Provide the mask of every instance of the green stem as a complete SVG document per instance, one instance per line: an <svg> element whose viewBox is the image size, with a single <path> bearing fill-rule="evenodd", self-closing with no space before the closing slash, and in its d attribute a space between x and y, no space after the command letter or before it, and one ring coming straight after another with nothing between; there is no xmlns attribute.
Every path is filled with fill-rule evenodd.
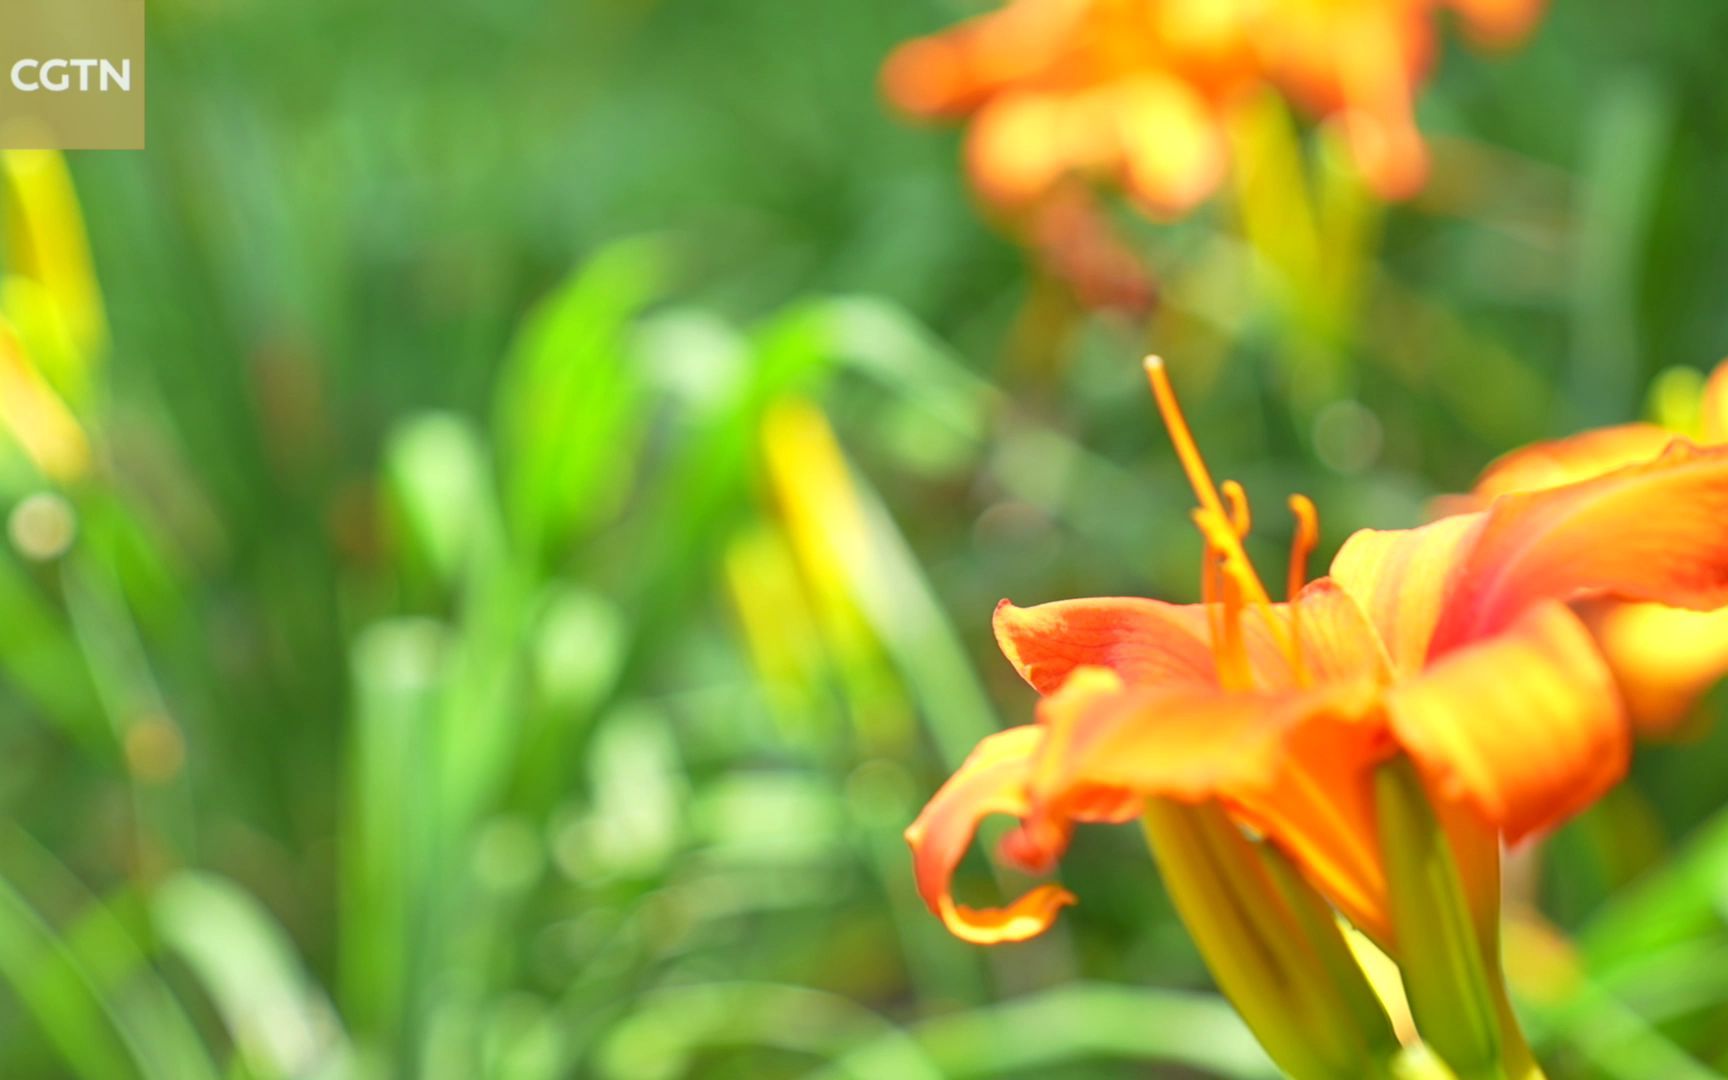
<svg viewBox="0 0 1728 1080"><path fill-rule="evenodd" d="M1216 804L1194 806L1149 799L1142 825L1172 900L1220 988L1279 1067L1298 1080L1388 1079L1398 1048L1388 1020L1359 968L1349 959L1335 922L1318 916L1325 904L1294 872L1286 882L1260 858L1261 846L1249 840Z"/></svg>
<svg viewBox="0 0 1728 1080"><path fill-rule="evenodd" d="M1497 957L1492 970L1491 988L1501 1035L1501 1067L1508 1080L1546 1080L1546 1075L1528 1044L1510 998Z"/></svg>
<svg viewBox="0 0 1728 1080"><path fill-rule="evenodd" d="M1502 1061L1501 1018L1477 928L1482 922L1480 903L1474 911L1468 901L1447 835L1436 818L1421 780L1408 760L1399 758L1380 768L1374 778L1382 857L1388 880L1388 902L1397 943L1397 955L1412 1013L1421 1036L1462 1080L1508 1080Z"/></svg>

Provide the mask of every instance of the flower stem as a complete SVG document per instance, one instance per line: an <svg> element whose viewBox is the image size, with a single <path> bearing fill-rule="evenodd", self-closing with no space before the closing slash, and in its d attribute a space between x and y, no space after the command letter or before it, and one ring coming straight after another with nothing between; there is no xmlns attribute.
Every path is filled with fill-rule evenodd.
<svg viewBox="0 0 1728 1080"><path fill-rule="evenodd" d="M1297 1080L1389 1079L1399 1045L1360 968L1353 964L1334 922L1320 916L1325 904L1297 875L1284 882L1259 856L1260 845L1249 840L1216 804L1192 806L1151 798L1142 817L1145 834L1171 898L1218 985L1279 1067Z"/></svg>
<svg viewBox="0 0 1728 1080"><path fill-rule="evenodd" d="M1388 878L1388 899L1397 944L1396 953L1418 1032L1462 1080L1508 1080L1502 1061L1502 1013L1488 973L1483 946L1447 837L1436 817L1421 780L1408 760L1400 758L1380 767L1374 780L1382 856Z"/></svg>

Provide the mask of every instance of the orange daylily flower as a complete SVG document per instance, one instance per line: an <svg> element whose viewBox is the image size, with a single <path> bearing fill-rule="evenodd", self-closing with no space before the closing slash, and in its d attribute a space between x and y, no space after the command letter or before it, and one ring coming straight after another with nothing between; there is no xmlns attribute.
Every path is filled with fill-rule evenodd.
<svg viewBox="0 0 1728 1080"><path fill-rule="evenodd" d="M1542 8L1541 0L1269 0L1259 6L1254 38L1268 76L1311 113L1337 122L1358 169L1373 189L1385 199L1406 198L1420 189L1428 173L1428 154L1414 120L1415 97L1435 50L1437 10L1450 7L1460 15L1471 38L1486 44L1509 44L1527 31Z"/></svg>
<svg viewBox="0 0 1728 1080"><path fill-rule="evenodd" d="M1290 601L1272 603L1241 548L1250 520L1239 485L1214 486L1178 410L1161 364L1147 364L1170 433L1201 503L1193 516L1206 541L1203 603L1180 605L1133 597L998 607L994 626L1004 654L1043 697L1036 722L986 739L907 831L922 895L955 935L980 943L1021 940L1043 930L1072 895L1047 884L1002 909L970 909L952 900L949 881L983 817L1001 813L1021 821L1002 843L1004 859L1032 872L1045 869L1061 854L1075 823L1129 821L1149 798L1220 803L1239 821L1283 849L1348 918L1382 942L1393 941L1369 775L1378 764L1401 752L1415 763L1456 845L1477 849L1497 837L1511 843L1556 825L1594 800L1622 776L1629 752L1620 696L1592 636L1568 604L1594 595L1706 610L1728 605L1728 547L1718 525L1728 511L1728 450L1677 444L1655 459L1575 483L1503 496L1484 509L1411 530L1358 532L1344 544L1325 578L1302 584L1315 533L1313 507L1299 496L1291 502L1300 524L1290 566Z"/></svg>
<svg viewBox="0 0 1728 1080"><path fill-rule="evenodd" d="M1704 693L1728 672L1728 612L1695 612L1652 603L1596 601L1579 605L1579 611L1593 631L1620 688L1636 733L1658 739L1680 731ZM1486 469L1470 495L1443 500L1442 509L1449 512L1482 508L1503 495L1558 487L1655 460L1684 435L1653 423L1627 423L1533 445L1504 456ZM1701 394L1698 431L1703 446L1728 446L1728 362L1722 363L1708 379Z"/></svg>
<svg viewBox="0 0 1728 1080"><path fill-rule="evenodd" d="M900 108L922 118L971 118L966 154L973 182L988 202L1015 211L1033 204L1073 175L1107 178L1155 214L1168 215L1185 211L1209 195L1223 176L1226 149L1221 110L1226 98L1242 84L1250 68L1235 4L1150 3L1145 0L1015 0L940 34L906 43L890 56L883 73L886 94Z"/></svg>
<svg viewBox="0 0 1728 1080"><path fill-rule="evenodd" d="M1419 188L1426 174L1426 152L1414 125L1413 102L1433 50L1437 8L1452 7L1479 41L1505 42L1526 30L1541 8L1540 0L1011 0L1005 6L935 35L907 43L890 56L882 75L889 100L913 116L935 119L971 118L966 154L974 184L990 204L1010 212L1032 205L1072 176L1107 179L1156 215L1179 215L1211 194L1225 173L1227 116L1235 103L1264 83L1281 87L1316 116L1337 121L1364 177L1384 198L1404 198Z"/></svg>

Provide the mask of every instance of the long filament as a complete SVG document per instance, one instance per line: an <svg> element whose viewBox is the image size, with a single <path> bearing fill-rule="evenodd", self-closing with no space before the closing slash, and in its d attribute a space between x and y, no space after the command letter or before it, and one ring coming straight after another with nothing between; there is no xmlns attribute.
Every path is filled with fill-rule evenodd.
<svg viewBox="0 0 1728 1080"><path fill-rule="evenodd" d="M1214 657L1218 656L1223 645L1225 616L1222 604L1220 566L1222 558L1209 542L1204 544L1202 575L1202 604L1206 613L1211 647Z"/></svg>
<svg viewBox="0 0 1728 1080"><path fill-rule="evenodd" d="M1307 581L1307 562L1318 541L1318 512L1312 501L1306 495L1294 494L1289 497L1288 506L1296 521L1296 531L1292 543L1287 583L1287 599L1293 603Z"/></svg>
<svg viewBox="0 0 1728 1080"><path fill-rule="evenodd" d="M1232 519L1205 465L1191 431L1182 413L1162 359L1155 356L1147 356L1143 362L1158 407L1179 460L1202 509L1221 522L1230 523ZM1221 552L1238 556L1244 564L1249 564L1239 538L1232 529L1226 542L1219 545ZM1256 577L1250 587L1249 599L1270 603L1270 598Z"/></svg>
<svg viewBox="0 0 1728 1080"><path fill-rule="evenodd" d="M1294 494L1289 497L1288 506L1296 521L1296 530L1292 542L1287 580L1287 605L1290 623L1290 635L1293 646L1293 669L1300 685L1308 685L1310 678L1302 651L1300 608L1297 599L1307 580L1307 562L1318 541L1318 513L1312 501L1304 495Z"/></svg>
<svg viewBox="0 0 1728 1080"><path fill-rule="evenodd" d="M1228 668L1235 677L1245 675L1248 666L1240 628L1240 615L1244 602L1260 611L1298 680L1307 682L1293 605L1289 624L1276 616L1269 594L1256 573L1242 543L1251 526L1251 513L1243 487L1232 479L1219 487L1212 479L1174 393L1164 362L1157 356L1147 356L1142 363L1176 453L1200 506L1193 515L1207 546L1204 592L1222 599L1223 626L1209 620L1222 677ZM1291 502L1298 519L1297 550L1292 552L1291 597L1302 587L1295 564L1300 562L1303 575L1315 535L1313 505L1299 495ZM1295 499L1300 499L1306 510L1297 509Z"/></svg>

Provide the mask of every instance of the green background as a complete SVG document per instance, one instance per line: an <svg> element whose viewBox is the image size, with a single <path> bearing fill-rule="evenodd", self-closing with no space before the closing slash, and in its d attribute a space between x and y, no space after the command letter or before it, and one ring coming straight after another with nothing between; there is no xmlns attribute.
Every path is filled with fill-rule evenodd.
<svg viewBox="0 0 1728 1080"><path fill-rule="evenodd" d="M1521 50L1479 55L1449 27L1419 114L1436 147L1436 180L1419 199L1328 223L1305 255L1288 220L1228 193L1179 223L1111 215L1160 284L1152 311L1087 313L971 202L954 133L902 123L879 99L876 70L894 43L954 22L968 6L931 0L634 0L453 2L152 0L148 152L72 155L113 333L98 385L79 408L103 465L65 492L80 533L64 556L0 553L0 1068L8 1076L987 1077L1262 1076L1269 1068L1209 984L1132 829L1083 829L1061 871L1082 902L1036 943L985 951L950 939L917 899L899 832L979 735L1031 718L1032 698L989 642L992 606L1105 593L1194 599L1201 546L1137 363L1148 348L1168 356L1212 467L1243 482L1262 513L1254 551L1275 581L1288 537L1284 495L1305 491L1322 510L1324 558L1356 527L1408 525L1514 445L1648 413L1652 381L1669 368L1707 370L1728 348L1728 102L1719 73L1728 9L1705 3L1561 0ZM1539 896L1572 944L1523 958L1529 1026L1557 1076L1709 1076L1726 1063L1724 745L1701 723L1694 743L1642 749L1631 782L1544 847ZM0 453L5 508L50 485L9 449ZM974 855L960 886L973 899L1024 886ZM848 527L811 543L794 525L826 493ZM825 416L848 468L819 473L821 442L795 439ZM1308 180L1332 176L1308 132Z"/></svg>

